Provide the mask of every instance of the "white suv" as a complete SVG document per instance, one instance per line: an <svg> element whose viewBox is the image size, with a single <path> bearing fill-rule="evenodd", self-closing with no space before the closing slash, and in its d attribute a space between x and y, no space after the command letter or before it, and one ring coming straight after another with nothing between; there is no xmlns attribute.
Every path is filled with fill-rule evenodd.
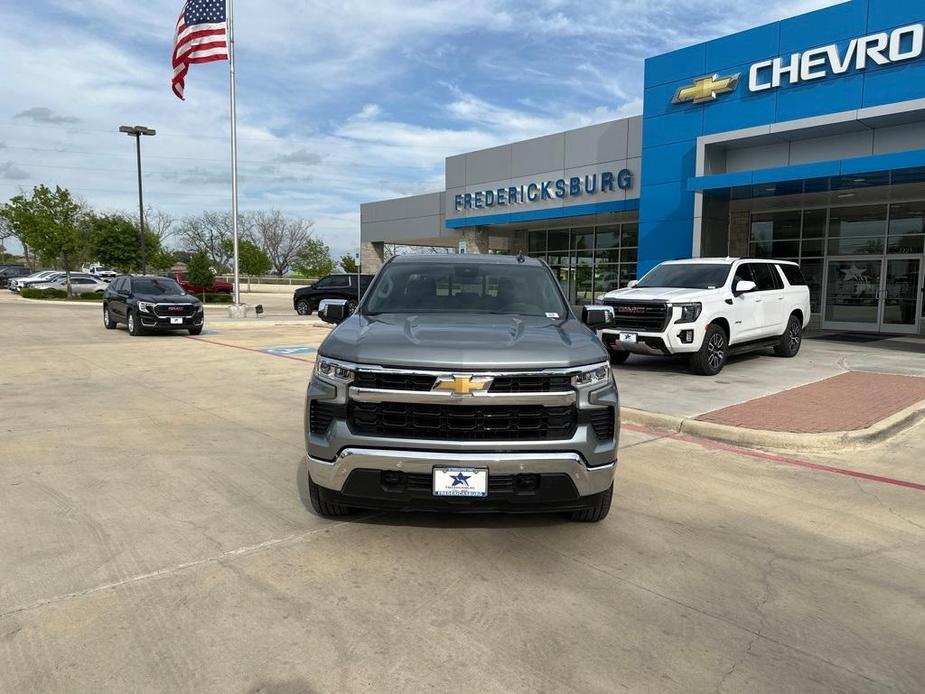
<svg viewBox="0 0 925 694"><path fill-rule="evenodd" d="M624 363L632 353L651 355L689 354L693 370L704 375L715 375L721 371L730 355L772 347L779 356L794 357L799 351L804 330L810 319L810 299L809 290L798 265L787 261L724 258L680 260L662 263L626 289L610 292L603 297L603 303L613 310L613 323L601 332L613 363Z"/></svg>

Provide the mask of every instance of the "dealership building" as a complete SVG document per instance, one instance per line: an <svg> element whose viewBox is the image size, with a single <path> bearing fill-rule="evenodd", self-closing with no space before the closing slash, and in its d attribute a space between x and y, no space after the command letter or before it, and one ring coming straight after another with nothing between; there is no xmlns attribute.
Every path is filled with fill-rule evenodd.
<svg viewBox="0 0 925 694"><path fill-rule="evenodd" d="M364 272L378 269L389 244L449 247L469 253L524 253L547 260L573 304L587 303L601 293L623 286L666 259L735 256L770 257L799 261L810 286L815 324L827 328L889 333L925 334L923 287L925 256L925 2L921 0L855 0L655 57L646 60L643 115L446 158L444 191L366 204L361 206L361 247Z"/></svg>

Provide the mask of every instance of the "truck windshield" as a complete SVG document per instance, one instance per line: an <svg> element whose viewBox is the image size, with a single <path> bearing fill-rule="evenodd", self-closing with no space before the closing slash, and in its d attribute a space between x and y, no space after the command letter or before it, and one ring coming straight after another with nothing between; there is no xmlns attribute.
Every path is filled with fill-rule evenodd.
<svg viewBox="0 0 925 694"><path fill-rule="evenodd" d="M544 267L472 262L460 263L403 262L387 265L376 282L362 312L367 315L387 313L467 313L537 316L559 319L567 316L567 309L553 277Z"/></svg>
<svg viewBox="0 0 925 694"><path fill-rule="evenodd" d="M731 268L730 264L672 263L667 263L658 266L645 275L636 286L640 288L673 288L714 289L724 286Z"/></svg>

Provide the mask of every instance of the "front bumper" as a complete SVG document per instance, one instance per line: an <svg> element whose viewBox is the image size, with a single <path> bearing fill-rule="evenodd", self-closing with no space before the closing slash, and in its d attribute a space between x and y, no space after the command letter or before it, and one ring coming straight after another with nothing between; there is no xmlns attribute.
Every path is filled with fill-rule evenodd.
<svg viewBox="0 0 925 694"><path fill-rule="evenodd" d="M177 324L171 323L170 317L162 317L147 313L138 313L143 328L151 330L181 330L198 327L202 326L204 321L204 312L200 311L192 316L183 317L182 323Z"/></svg>
<svg viewBox="0 0 925 694"><path fill-rule="evenodd" d="M618 328L602 330L600 336L602 341L611 351L627 351L631 353L654 356L668 356L678 354L689 354L697 352L702 344L707 323L699 321L695 323L672 324L663 332L641 332L630 329L622 330ZM632 343L620 341L620 335L623 331L636 334L636 342Z"/></svg>
<svg viewBox="0 0 925 694"><path fill-rule="evenodd" d="M571 452L535 453L469 453L361 448L345 448L333 462L307 457L309 473L313 482L329 490L370 499L380 498L380 494L370 494L369 490L375 491L378 487L374 485L357 488L353 486L354 475L359 471L375 471L377 480L379 471L401 472L410 475L432 475L433 467L480 467L489 469L489 478L524 475L561 476L570 481L575 491L573 495L545 501L574 501L606 491L612 484L617 461L592 468L588 467L581 455ZM428 490L419 493L405 488L405 498L386 495L383 500L429 502L435 506L454 505L462 501L479 504L496 503L501 500L492 496L490 484L488 497L477 499L434 498ZM543 503L543 498L534 496L532 500ZM525 503L531 500L524 497L521 501Z"/></svg>

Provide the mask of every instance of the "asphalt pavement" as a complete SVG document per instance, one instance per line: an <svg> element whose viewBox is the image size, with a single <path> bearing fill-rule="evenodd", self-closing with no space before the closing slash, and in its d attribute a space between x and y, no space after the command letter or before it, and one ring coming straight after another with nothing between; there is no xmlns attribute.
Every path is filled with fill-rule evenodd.
<svg viewBox="0 0 925 694"><path fill-rule="evenodd" d="M575 525L554 516L475 516L367 513L340 522L321 519L309 510L304 481L301 409L315 349L325 330L314 318L229 322L212 312L201 340L177 335L131 338L124 330L104 331L98 309L24 303L4 294L0 304L0 624L0 692L24 692L426 692L922 692L925 688L922 636L925 631L925 475L925 427L861 452L775 455L630 426L624 430L612 513L601 525ZM685 391L686 381L652 379L651 387ZM722 378L737 388L736 369L727 369Z"/></svg>

